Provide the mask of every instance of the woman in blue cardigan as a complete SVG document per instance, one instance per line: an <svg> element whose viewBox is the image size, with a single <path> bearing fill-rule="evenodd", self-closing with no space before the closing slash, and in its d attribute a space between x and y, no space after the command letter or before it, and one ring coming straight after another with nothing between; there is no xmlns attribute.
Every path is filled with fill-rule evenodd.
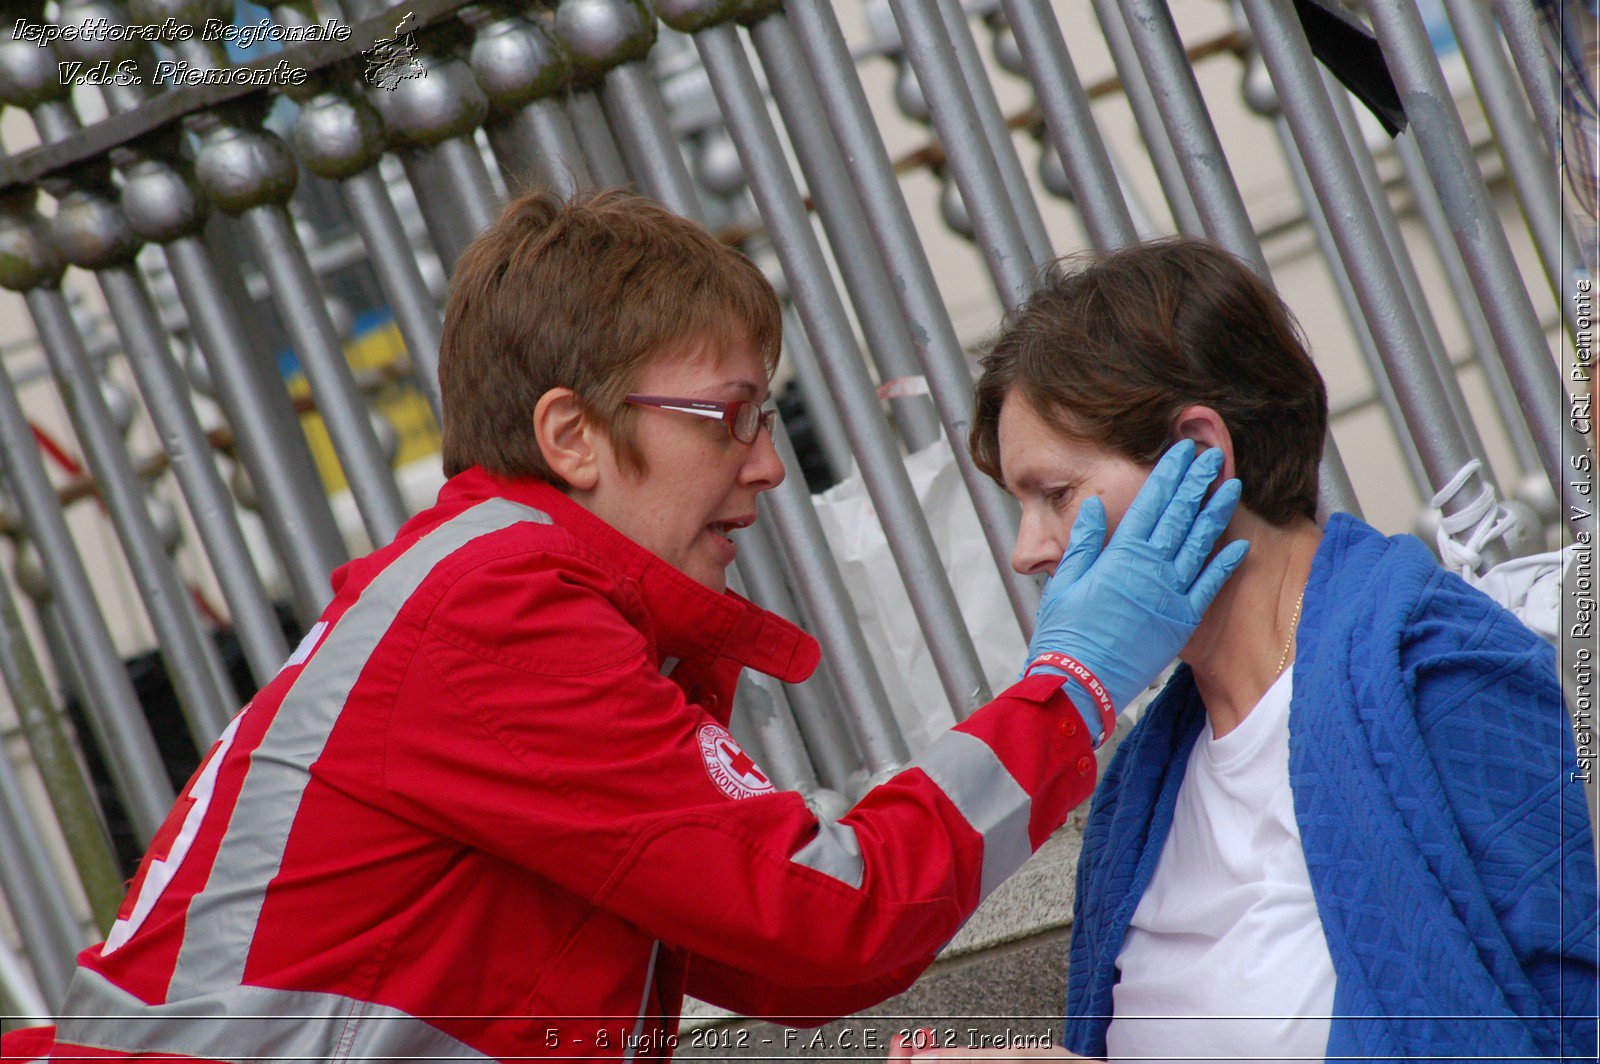
<svg viewBox="0 0 1600 1064"><path fill-rule="evenodd" d="M1414 537L1384 537L1349 514L1314 523L1317 473L1327 425L1326 391L1291 315L1276 294L1234 258L1203 242L1176 240L1143 245L1070 267L1042 287L1010 323L983 365L970 444L978 464L1019 499L1023 513L1013 567L1042 575L1058 564L1080 506L1103 506L1112 529L1151 466L1174 438L1221 450L1244 495L1224 539L1248 538L1252 550L1184 649L1179 670L1122 744L1093 800L1079 867L1070 960L1065 1047L1096 1058L1541 1058L1595 1054L1597 891L1591 832L1552 649L1491 600L1440 568Z"/></svg>

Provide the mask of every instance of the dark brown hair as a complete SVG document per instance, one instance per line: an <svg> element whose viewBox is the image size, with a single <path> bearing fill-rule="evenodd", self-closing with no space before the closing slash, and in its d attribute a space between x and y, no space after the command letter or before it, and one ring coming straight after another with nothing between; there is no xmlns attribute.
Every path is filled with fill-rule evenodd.
<svg viewBox="0 0 1600 1064"><path fill-rule="evenodd" d="M453 270L438 362L443 409L442 458L447 477L478 464L501 476L535 476L564 487L539 450L532 420L536 403L552 387L571 387L589 415L606 428L623 459L642 469L645 461L634 445L632 408L624 402L642 368L656 358L684 356L704 345L717 352L743 340L759 351L769 377L777 364L781 339L780 308L771 284L746 256L722 244L703 227L627 191L609 190L564 201L549 192L533 192L510 202L496 222L463 251Z"/></svg>
<svg viewBox="0 0 1600 1064"><path fill-rule="evenodd" d="M1057 263L1050 276L1010 320L982 364L969 443L976 464L993 479L1002 480L997 428L1005 397L1016 392L1063 435L1104 446L1142 465L1153 465L1173 440L1178 413L1194 403L1215 408L1231 434L1243 505L1275 525L1315 515L1317 475L1328 419L1326 390L1292 314L1272 288L1235 257L1206 242L1181 238L1151 242L1103 255L1074 256Z"/></svg>

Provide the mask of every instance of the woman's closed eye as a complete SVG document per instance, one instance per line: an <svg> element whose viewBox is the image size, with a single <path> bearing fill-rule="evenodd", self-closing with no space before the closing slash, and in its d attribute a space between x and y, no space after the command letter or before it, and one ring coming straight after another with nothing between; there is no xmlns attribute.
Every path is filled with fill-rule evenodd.
<svg viewBox="0 0 1600 1064"><path fill-rule="evenodd" d="M1046 502L1053 507L1059 508L1072 498L1076 489L1076 485L1066 484L1043 489L1040 494Z"/></svg>

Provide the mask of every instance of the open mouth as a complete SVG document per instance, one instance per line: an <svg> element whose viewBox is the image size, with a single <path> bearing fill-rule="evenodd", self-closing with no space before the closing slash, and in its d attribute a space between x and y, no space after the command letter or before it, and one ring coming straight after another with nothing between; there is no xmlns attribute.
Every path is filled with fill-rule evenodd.
<svg viewBox="0 0 1600 1064"><path fill-rule="evenodd" d="M736 550L736 546L730 535L736 530L747 527L754 523L755 515L745 516L708 523L706 527L711 536L725 549L731 553Z"/></svg>
<svg viewBox="0 0 1600 1064"><path fill-rule="evenodd" d="M721 521L710 522L706 527L715 535L727 538L732 531L750 526L755 520L754 515Z"/></svg>

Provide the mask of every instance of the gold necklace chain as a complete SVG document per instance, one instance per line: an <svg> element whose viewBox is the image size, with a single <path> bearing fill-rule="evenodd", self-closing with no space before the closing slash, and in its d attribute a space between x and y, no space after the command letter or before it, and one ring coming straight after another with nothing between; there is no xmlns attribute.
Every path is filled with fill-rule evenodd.
<svg viewBox="0 0 1600 1064"><path fill-rule="evenodd" d="M1294 642L1298 621L1300 617L1305 593L1303 588L1297 599L1289 627L1289 635L1284 645L1282 653L1275 672L1275 677L1282 674L1288 662L1290 651Z"/></svg>

